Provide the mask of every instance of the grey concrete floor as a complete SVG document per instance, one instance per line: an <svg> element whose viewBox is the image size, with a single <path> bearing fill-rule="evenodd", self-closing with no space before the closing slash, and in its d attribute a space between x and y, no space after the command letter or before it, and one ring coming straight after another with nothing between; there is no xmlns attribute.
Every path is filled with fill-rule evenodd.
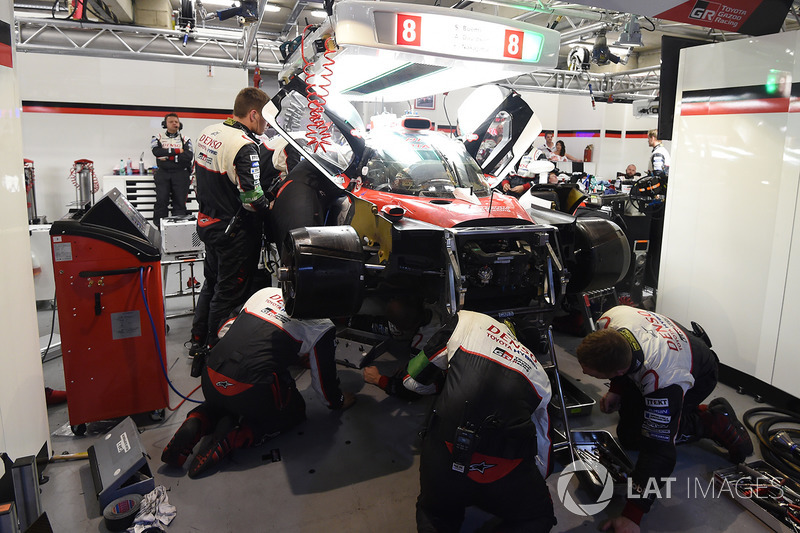
<svg viewBox="0 0 800 533"><path fill-rule="evenodd" d="M159 461L162 450L194 404L187 402L167 414L163 422L152 422L146 417L138 417L141 443L148 454L156 485L163 485L178 514L166 531L177 532L415 532L415 502L418 492L418 434L431 398L411 403L387 396L377 388L364 383L358 370L338 368L343 387L357 394L358 402L344 413L330 412L322 406L310 386L309 372L297 369L298 386L306 400L308 419L300 426L256 448L235 451L214 475L192 480L182 471L166 467ZM707 488L713 471L731 465L711 443L705 441L680 447L671 497L659 500L642 522L642 531L724 532L768 531L765 525L725 495L701 494ZM88 461L53 462L43 471L48 480L41 488L42 506L56 532L102 532L107 531L94 493ZM190 363L183 343L189 338L191 316L168 319L167 358L170 378L178 390L187 395L200 381L190 376ZM115 422L90 423L85 437L71 436L66 405L48 408L54 454L83 452L99 439ZM579 516L567 510L557 495L557 483L566 460L562 460L548 480L559 524L552 531L597 531L602 521L621 510L625 496L616 495L606 509L593 516ZM596 401L607 390L604 382L583 375L572 353L580 338L556 335L559 368ZM596 406L589 415L569 418L573 430L613 430L617 416L601 414ZM64 388L62 358L50 355L43 364L46 386ZM739 414L759 404L721 384L711 396L726 396ZM469 508L462 532L488 531L492 518L478 509ZM568 486L568 496L578 503L596 503L573 476ZM39 307L40 335L48 337L52 313L46 307ZM167 301L167 314L184 311L192 304L184 297ZM377 363L386 371L399 363L384 355ZM280 450L281 462L270 462L267 457L274 448ZM181 400L171 391L170 408ZM200 390L191 397L202 399Z"/></svg>

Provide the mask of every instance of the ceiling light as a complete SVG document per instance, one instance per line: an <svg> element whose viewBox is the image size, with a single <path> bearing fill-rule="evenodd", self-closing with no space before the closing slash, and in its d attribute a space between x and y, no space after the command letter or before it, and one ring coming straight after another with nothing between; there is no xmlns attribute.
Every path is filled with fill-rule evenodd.
<svg viewBox="0 0 800 533"><path fill-rule="evenodd" d="M333 4L333 15L316 31L321 35L333 33L339 50L329 80L331 93L338 93L352 101L403 101L521 75L538 69L555 67L558 61L559 35L557 31L522 22L437 6L409 4L360 0L348 0ZM289 81L302 67L301 55L297 52L287 60L279 78ZM397 32L397 28L406 25L405 20L414 26L407 32ZM321 68L321 58L310 71L317 74ZM307 43L306 58L313 51Z"/></svg>
<svg viewBox="0 0 800 533"><path fill-rule="evenodd" d="M328 16L326 11L322 10L315 10L310 13L313 17L320 18L325 18Z"/></svg>
<svg viewBox="0 0 800 533"><path fill-rule="evenodd" d="M631 19L625 24L624 30L620 35L619 39L613 44L617 45L639 47L644 46L641 33L640 26L637 21L637 15L631 15Z"/></svg>

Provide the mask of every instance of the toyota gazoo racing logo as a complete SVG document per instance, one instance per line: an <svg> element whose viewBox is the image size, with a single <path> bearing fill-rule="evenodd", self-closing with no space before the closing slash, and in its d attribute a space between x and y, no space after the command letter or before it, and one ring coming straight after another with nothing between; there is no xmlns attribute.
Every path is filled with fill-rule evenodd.
<svg viewBox="0 0 800 533"><path fill-rule="evenodd" d="M559 500L564 504L565 508L574 514L581 516L592 516L604 510L610 502L613 495L614 487L614 483L613 479L606 469L601 464L596 463L592 466L579 459L569 464L561 473L557 482L557 493ZM575 472L584 472L594 472L601 482L603 486L602 490L595 503L584 504L576 502L568 488Z"/></svg>
<svg viewBox="0 0 800 533"><path fill-rule="evenodd" d="M702 0L698 0L695 4L688 16L690 18L709 22L713 21L716 15L720 13L721 9L721 4L719 3Z"/></svg>

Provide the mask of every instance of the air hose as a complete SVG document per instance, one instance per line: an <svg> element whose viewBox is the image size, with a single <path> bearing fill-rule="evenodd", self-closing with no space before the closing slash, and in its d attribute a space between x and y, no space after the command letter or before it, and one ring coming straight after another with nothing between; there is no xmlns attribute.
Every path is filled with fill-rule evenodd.
<svg viewBox="0 0 800 533"><path fill-rule="evenodd" d="M761 407L751 409L744 413L743 420L748 429L756 435L759 441L761 454L764 460L795 480L800 482L800 448L797 443L800 442L800 415L790 410L772 407ZM786 427L794 425L798 427ZM758 420L753 421L757 416Z"/></svg>

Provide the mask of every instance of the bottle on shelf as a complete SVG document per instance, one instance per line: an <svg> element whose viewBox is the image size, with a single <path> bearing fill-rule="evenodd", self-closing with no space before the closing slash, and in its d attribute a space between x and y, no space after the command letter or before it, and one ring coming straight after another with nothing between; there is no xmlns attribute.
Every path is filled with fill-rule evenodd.
<svg viewBox="0 0 800 533"><path fill-rule="evenodd" d="M118 172L119 175L124 175L126 171L125 170L125 164L123 159L121 159L120 162Z"/></svg>

